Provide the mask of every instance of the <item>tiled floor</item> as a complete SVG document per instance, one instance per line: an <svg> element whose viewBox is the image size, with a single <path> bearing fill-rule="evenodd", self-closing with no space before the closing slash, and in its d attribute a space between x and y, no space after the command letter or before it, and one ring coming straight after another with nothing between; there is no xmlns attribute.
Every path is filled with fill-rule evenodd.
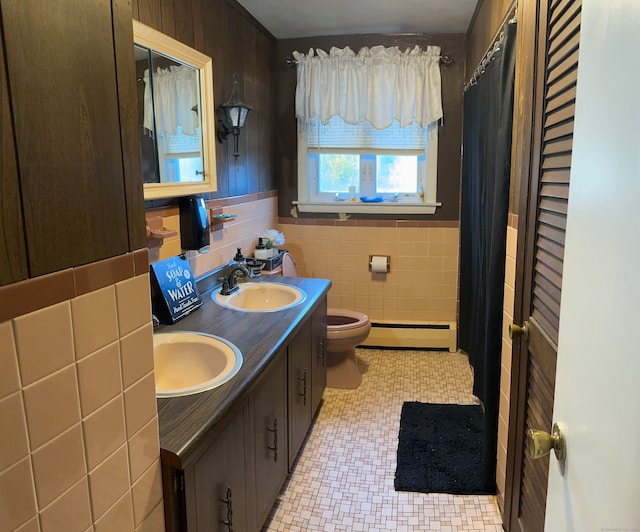
<svg viewBox="0 0 640 532"><path fill-rule="evenodd" d="M396 463L397 440L401 408L404 401L469 404L475 402L471 392L472 380L471 369L465 356L446 352L358 349L357 353L364 380L356 390L326 389L324 402L289 481L285 486L263 531L368 531L385 530L408 531L502 531L501 520L495 496L457 496L445 494L425 494L395 491L393 486Z"/></svg>

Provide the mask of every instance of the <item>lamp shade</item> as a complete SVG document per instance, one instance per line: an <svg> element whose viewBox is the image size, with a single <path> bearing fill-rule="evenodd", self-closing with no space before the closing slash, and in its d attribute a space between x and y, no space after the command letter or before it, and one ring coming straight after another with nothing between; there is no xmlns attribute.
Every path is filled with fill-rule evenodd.
<svg viewBox="0 0 640 532"><path fill-rule="evenodd" d="M229 126L234 129L239 128L243 128L248 112L253 108L245 103L239 98L238 91L238 81L234 80L231 94L228 100L220 106L224 109L225 117Z"/></svg>

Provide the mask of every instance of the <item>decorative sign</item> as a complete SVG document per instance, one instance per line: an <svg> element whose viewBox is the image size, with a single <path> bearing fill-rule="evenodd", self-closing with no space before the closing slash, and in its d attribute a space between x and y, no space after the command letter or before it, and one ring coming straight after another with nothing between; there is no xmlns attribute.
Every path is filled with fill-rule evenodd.
<svg viewBox="0 0 640 532"><path fill-rule="evenodd" d="M184 317L202 305L195 281L187 260L180 255L166 260L151 264L152 280L152 296L154 311L159 319L164 322L173 323Z"/></svg>

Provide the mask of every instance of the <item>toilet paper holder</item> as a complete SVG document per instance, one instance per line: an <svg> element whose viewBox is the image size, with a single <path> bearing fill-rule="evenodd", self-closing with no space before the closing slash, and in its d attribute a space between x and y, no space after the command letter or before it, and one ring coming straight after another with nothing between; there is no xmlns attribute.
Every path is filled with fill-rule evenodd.
<svg viewBox="0 0 640 532"><path fill-rule="evenodd" d="M390 273L390 256L383 256L369 255L369 264L368 271L375 273Z"/></svg>

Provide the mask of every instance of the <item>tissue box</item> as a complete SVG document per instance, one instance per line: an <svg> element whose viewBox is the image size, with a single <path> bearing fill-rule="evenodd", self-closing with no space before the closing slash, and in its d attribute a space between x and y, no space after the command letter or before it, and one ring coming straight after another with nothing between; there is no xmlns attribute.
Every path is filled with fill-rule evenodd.
<svg viewBox="0 0 640 532"><path fill-rule="evenodd" d="M263 269L268 271L273 270L279 267L282 262L282 258L284 254L288 250L284 249L279 249L276 256L265 259L256 259L253 256L253 260L259 261L265 265Z"/></svg>

